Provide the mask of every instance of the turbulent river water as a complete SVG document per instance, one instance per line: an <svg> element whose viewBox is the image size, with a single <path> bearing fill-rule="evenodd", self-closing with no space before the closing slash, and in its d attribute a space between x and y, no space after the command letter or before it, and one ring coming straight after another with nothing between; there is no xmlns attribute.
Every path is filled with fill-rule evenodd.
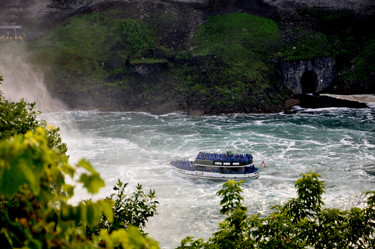
<svg viewBox="0 0 375 249"><path fill-rule="evenodd" d="M201 117L192 117L179 113L158 116L140 112L117 112L83 111L53 112L40 116L49 123L60 127L63 141L68 144L70 159L73 164L81 158L87 158L105 179L106 185L94 199L108 196L118 178L128 183L128 194L132 193L138 183L142 184L145 190L155 189L158 202L158 215L150 219L145 230L158 241L163 248L175 248L185 236L208 239L211 234L217 230L218 224L225 217L219 214L219 199L215 194L222 187L222 182L203 180L192 180L177 176L172 171L169 164L171 160L193 159L199 151L217 152L235 148L237 153L251 153L254 157L255 165L261 167L260 178L243 183L245 203L251 215L258 212L264 215L270 214L272 206L285 203L289 198L296 197L294 182L304 173L313 170L321 175L321 180L325 181L325 193L322 198L327 207L347 209L354 206L363 207L366 202L365 191L375 190L375 106L362 109L334 108L320 109L298 109L295 115L269 114L246 115L241 114ZM83 190L78 190L72 202L90 198ZM264 160L267 168L260 166Z"/></svg>

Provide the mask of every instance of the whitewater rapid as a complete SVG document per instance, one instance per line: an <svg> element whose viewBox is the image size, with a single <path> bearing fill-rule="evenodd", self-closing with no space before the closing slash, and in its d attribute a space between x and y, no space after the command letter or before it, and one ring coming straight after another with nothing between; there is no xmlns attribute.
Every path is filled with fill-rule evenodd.
<svg viewBox="0 0 375 249"><path fill-rule="evenodd" d="M295 115L271 114L241 114L201 117L191 117L178 112L159 116L141 112L101 112L97 110L81 111L53 112L40 116L49 123L60 127L63 141L68 144L70 159L72 165L82 158L88 159L99 172L107 184L93 199L103 198L109 195L118 178L127 183L129 195L138 183L142 184L145 190L155 189L158 202L158 215L150 219L145 230L160 243L163 248L175 248L185 236L208 239L211 234L217 230L218 224L224 217L219 214L219 198L215 195L223 183L206 180L190 180L174 175L168 163L172 160L193 159L199 151L216 152L235 148L238 153L251 153L254 157L255 165L262 167L259 179L243 183L245 202L250 214L259 212L263 215L269 214L273 205L285 203L289 198L296 197L294 185L300 174L313 170L321 175L326 187L323 199L327 207L348 209L354 206L363 207L366 202L364 191L375 190L375 106L362 109L335 108L317 109L298 109ZM78 190L73 202L89 198L88 194ZM264 160L266 168L261 165Z"/></svg>

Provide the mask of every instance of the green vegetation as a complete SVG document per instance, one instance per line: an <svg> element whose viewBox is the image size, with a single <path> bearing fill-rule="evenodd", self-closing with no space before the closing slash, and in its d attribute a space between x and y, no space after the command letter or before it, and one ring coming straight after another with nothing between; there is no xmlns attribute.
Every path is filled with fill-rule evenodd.
<svg viewBox="0 0 375 249"><path fill-rule="evenodd" d="M363 47L361 51L358 56L354 58L353 63L355 65L353 70L347 70L345 74L344 73L344 77L351 79L365 79L372 80L375 72L375 35L370 35L372 36L367 36L363 38Z"/></svg>
<svg viewBox="0 0 375 249"><path fill-rule="evenodd" d="M268 86L270 82L269 78L265 72L268 73L273 70L272 65L266 61L271 58L279 41L277 24L269 19L251 15L244 13L232 13L220 16L210 17L207 22L199 27L195 40L195 46L194 53L202 56L213 55L217 56L227 64L223 72L220 76L221 81L225 82L229 85L240 81L246 84L250 82L255 82L263 87ZM223 82L215 82L219 85Z"/></svg>
<svg viewBox="0 0 375 249"><path fill-rule="evenodd" d="M333 53L331 45L327 39L326 35L322 33L310 32L303 30L296 30L293 34L297 37L295 42L287 44L283 50L283 60L303 60L310 59L318 57L332 57Z"/></svg>
<svg viewBox="0 0 375 249"><path fill-rule="evenodd" d="M0 106L2 113L0 124L0 241L3 248L152 248L159 248L158 244L143 233L142 229L149 218L156 214L155 191L145 194L139 184L131 199L127 198L124 192L126 185L119 181L114 189L119 191L105 200L80 202L75 206L68 204L69 199L74 195L74 184L82 184L88 193L95 194L105 183L87 160L82 160L75 166L68 165L68 156L65 155L66 145L62 143L57 129L46 130L41 126L46 126L45 121L36 121L36 112L33 104L27 104L22 100L17 103L10 102L4 98L0 91ZM70 185L65 180L66 176L74 179ZM77 175L77 169L81 169L83 173Z"/></svg>
<svg viewBox="0 0 375 249"><path fill-rule="evenodd" d="M57 150L52 150L47 147L47 136L45 130L38 128L34 133L30 131L23 135L18 135L0 142L0 159L1 163L0 174L0 241L5 248L97 248L101 247L112 248L120 246L124 248L158 248L157 244L149 238L142 235L136 227L119 228L115 232L108 229L99 229L96 235L88 236L87 230L94 230L100 224L102 212L110 226L114 221L114 213L112 209L113 202L109 200L90 201L82 202L75 206L68 204L68 199L74 195L74 186L65 182L65 176L75 177L77 168L83 168L87 173L83 173L75 183L82 183L89 193L97 193L104 183L100 176L92 167L88 161L81 160L74 168L67 163L67 157L63 155Z"/></svg>
<svg viewBox="0 0 375 249"><path fill-rule="evenodd" d="M318 23L316 30L294 29L288 36L288 43L280 38L278 24L270 19L243 13L232 13L210 17L197 30L190 40L167 48L160 44L167 46L166 37L171 30L171 26L187 25L187 17L172 11L167 14L163 11L151 13L149 17L141 19L129 19L129 10L117 9L81 15L75 15L64 21L42 39L27 43L30 50L29 60L44 72L50 89L58 91L90 92L97 103L109 102L105 100L117 88L125 89L128 94L126 98L130 102L136 101L135 97L144 90L170 103L170 101L196 103L196 108L217 107L218 110L244 107L248 109L255 106L280 105L290 96L290 92L280 88L282 79L280 68L274 63L275 59L292 60L302 60L320 57L333 57L336 61L336 71L341 75L336 79L351 80L370 80L374 72L375 64L373 55L375 40L373 35L358 34L358 21L352 12L342 13L319 11L311 9L300 9L301 15L308 15ZM136 64L168 63L168 69L142 77L131 74L130 66ZM212 8L224 5L224 0L209 1Z"/></svg>
<svg viewBox="0 0 375 249"><path fill-rule="evenodd" d="M181 59L188 60L192 60L193 58L193 53L189 50L182 50L184 51L179 51L181 52L177 53L176 58Z"/></svg>
<svg viewBox="0 0 375 249"><path fill-rule="evenodd" d="M209 17L206 23L200 26L194 39L194 49L191 51L182 51L177 54L177 58L187 60L193 60L193 54L196 59L195 65L191 67L183 67L183 71L185 86L189 91L194 90L204 94L214 89L218 96L215 100L211 98L213 105L222 105L229 106L235 103L241 104L247 104L249 92L255 93L262 92L265 88L270 87L274 84L273 80L277 78L275 65L269 61L276 51L279 42L278 29L277 23L269 19L244 13L232 13L228 14Z"/></svg>
<svg viewBox="0 0 375 249"><path fill-rule="evenodd" d="M67 151L67 147L65 143L62 143L59 132L59 128L51 127L47 127L47 123L43 120L39 121L37 120L37 116L40 112L34 109L36 103L26 103L23 98L18 102L12 102L6 99L0 90L0 141L6 139L10 138L17 134L24 134L30 131L35 132L38 127L42 127L46 129L47 135L47 144L48 148L53 149L55 148L59 150L59 153L65 155ZM0 74L0 85L2 85L3 78Z"/></svg>
<svg viewBox="0 0 375 249"><path fill-rule="evenodd" d="M143 230L144 229L149 218L157 214L156 207L159 202L153 199L156 199L155 191L151 190L147 195L142 189L142 185L138 184L136 190L129 199L125 193L125 191L127 184L118 179L118 183L113 188L113 190L117 191L116 194L112 194L105 199L114 203L112 207L113 217L107 216L103 211L101 216L100 221L94 228L88 226L84 227L86 236L91 239L96 236L99 236L102 229L104 229L110 233L117 231L120 229L128 229L134 226L138 228L142 235L146 235Z"/></svg>
<svg viewBox="0 0 375 249"><path fill-rule="evenodd" d="M302 9L298 11L304 15L306 14L317 19L321 27L316 30L294 30L295 42L286 43L282 49L282 58L286 60L300 60L311 59L317 57L331 57L335 59L336 63L336 71L340 73L339 79L345 80L371 80L375 71L374 49L375 43L375 37L372 35L374 31L371 22L371 17L368 17L368 22L358 20L353 11L325 11L313 9ZM366 30L362 29L365 24Z"/></svg>
<svg viewBox="0 0 375 249"><path fill-rule="evenodd" d="M123 73L128 73L125 63L127 59L133 58L138 50L155 46L155 37L152 31L145 23L135 20L115 18L113 11L108 11L101 13L93 13L86 15L73 16L61 24L42 39L31 43L30 46L31 54L30 58L31 62L42 68L46 75L47 80L52 83L54 88L61 89L80 89L99 85L107 83L106 79L112 74ZM119 61L123 65L119 70L106 65L110 59Z"/></svg>
<svg viewBox="0 0 375 249"><path fill-rule="evenodd" d="M140 49L147 47L151 47L155 46L155 42L152 36L151 39L146 39L148 38L144 33L142 28L140 24L133 20L129 19L125 19L121 21L122 35L127 39L128 43L132 46L133 50L137 51Z"/></svg>
<svg viewBox="0 0 375 249"><path fill-rule="evenodd" d="M152 64L163 63L167 63L169 62L165 59L159 59L149 58L146 58L142 59L138 59L132 60L131 59L130 64Z"/></svg>
<svg viewBox="0 0 375 249"><path fill-rule="evenodd" d="M322 197L324 190L324 182L319 180L320 175L310 171L295 182L295 186L297 190L297 198L293 198L283 205L273 207L276 211L267 217L262 218L260 214L247 215L247 208L241 203L243 202L241 183L231 180L223 184L223 188L217 192L218 196L222 197L220 213L227 216L224 221L219 224L219 231L215 232L207 242L201 239L196 240L192 237L187 237L181 241L180 249L207 248L373 248L375 244L375 225L373 221L375 217L375 192L367 192L368 198L367 207L362 209L354 207L349 210L330 209L324 208Z"/></svg>
<svg viewBox="0 0 375 249"><path fill-rule="evenodd" d="M273 88L273 84L278 83L278 70L270 60L274 57L280 42L278 35L278 27L276 23L269 19L244 13L234 13L210 17L205 24L200 26L193 40L194 49L190 50L173 51L157 44L156 28L160 33L160 29L168 16L154 14L151 18L142 20L123 19L116 11L111 10L100 13L95 13L74 16L66 20L45 37L30 44L31 53L30 60L45 71L47 81L51 83L51 89L74 91L94 88L104 84L128 89L135 84L130 75L129 65L140 64L169 63L168 72L161 72L169 86L163 86L141 82L137 83L152 92L167 96L172 96L176 99L186 98L192 90L204 95L211 100L212 105L221 106L224 102L226 107L235 104L250 104L248 94L255 94L263 92L267 88ZM268 101L268 103L281 103L288 95L282 95L281 101ZM213 88L216 93L216 97L208 96ZM178 22L177 17L172 15L173 22ZM178 66L174 66L173 59L176 58ZM149 24L147 20L158 22Z"/></svg>

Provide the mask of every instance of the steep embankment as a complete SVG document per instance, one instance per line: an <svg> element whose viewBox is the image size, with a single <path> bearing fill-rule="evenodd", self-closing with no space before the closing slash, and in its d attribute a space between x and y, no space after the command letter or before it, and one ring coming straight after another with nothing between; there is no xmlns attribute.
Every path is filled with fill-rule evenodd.
<svg viewBox="0 0 375 249"><path fill-rule="evenodd" d="M373 16L358 15L359 1L353 11L325 11L292 5L289 1L203 1L137 1L133 2L123 1L101 3L97 1L80 2L82 6L76 11L78 2L66 1L64 6L58 1L49 4L49 8L54 10L50 15L50 24L62 18L64 13L74 13L54 26L43 39L28 43L30 52L29 60L45 73L49 89L53 94L75 108L94 108L124 110L139 110L163 113L178 110L188 111L192 114L205 114L240 112L275 112L283 110L291 92L283 87L279 60L304 60L319 57L329 57L336 60L336 80L329 91L337 93L356 93L374 91L373 77L375 73Z"/></svg>
<svg viewBox="0 0 375 249"><path fill-rule="evenodd" d="M154 113L162 113L178 110L188 111L195 114L233 112L273 112L283 110L285 99L289 98L288 91L281 86L280 74L272 60L279 40L277 24L273 20L242 13L232 13L209 18L205 24L207 12L188 5L179 4L142 2L144 3L118 3L95 6L81 10L55 28L43 39L30 43L31 61L43 68L51 91L73 107L150 111Z"/></svg>

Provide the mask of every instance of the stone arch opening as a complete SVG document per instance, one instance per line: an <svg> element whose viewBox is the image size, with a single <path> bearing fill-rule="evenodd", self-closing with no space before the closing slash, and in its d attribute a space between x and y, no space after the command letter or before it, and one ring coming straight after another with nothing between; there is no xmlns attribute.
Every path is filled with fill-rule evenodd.
<svg viewBox="0 0 375 249"><path fill-rule="evenodd" d="M301 82L302 92L303 94L310 93L315 93L316 91L316 83L317 79L316 75L313 71L309 70L305 71L307 72L304 72L301 78Z"/></svg>

